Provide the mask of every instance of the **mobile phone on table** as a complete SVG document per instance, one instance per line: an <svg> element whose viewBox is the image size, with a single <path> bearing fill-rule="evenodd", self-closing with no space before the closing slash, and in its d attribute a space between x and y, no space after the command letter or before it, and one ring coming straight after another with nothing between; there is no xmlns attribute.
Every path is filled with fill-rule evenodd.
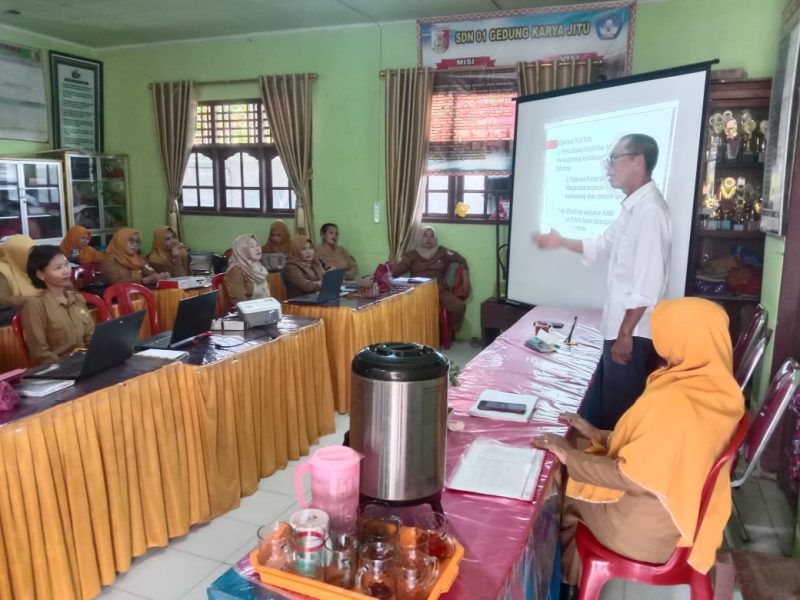
<svg viewBox="0 0 800 600"><path fill-rule="evenodd" d="M483 400L478 402L478 407L480 410L501 412L516 414L525 414L526 410L526 405L523 404Z"/></svg>

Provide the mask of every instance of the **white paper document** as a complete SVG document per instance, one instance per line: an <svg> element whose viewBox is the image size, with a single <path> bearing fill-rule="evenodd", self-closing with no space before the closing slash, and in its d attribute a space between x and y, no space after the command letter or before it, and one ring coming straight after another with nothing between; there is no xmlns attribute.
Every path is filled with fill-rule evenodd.
<svg viewBox="0 0 800 600"><path fill-rule="evenodd" d="M151 348L136 353L137 356L151 357L172 360L178 360L188 355L188 352L180 350L161 349Z"/></svg>
<svg viewBox="0 0 800 600"><path fill-rule="evenodd" d="M477 438L469 447L460 458L457 466L447 485L450 489L530 501L533 497L545 454L543 450L527 447L511 446L489 438Z"/></svg>
<svg viewBox="0 0 800 600"><path fill-rule="evenodd" d="M28 397L43 397L74 385L74 380L33 379L24 379L13 386L15 391L21 396Z"/></svg>

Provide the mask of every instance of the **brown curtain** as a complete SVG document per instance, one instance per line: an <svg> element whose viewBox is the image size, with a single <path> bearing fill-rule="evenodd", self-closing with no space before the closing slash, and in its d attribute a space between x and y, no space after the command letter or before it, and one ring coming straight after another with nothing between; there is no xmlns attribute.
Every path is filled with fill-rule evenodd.
<svg viewBox="0 0 800 600"><path fill-rule="evenodd" d="M385 71L386 200L389 255L394 260L399 260L412 237L420 186L425 170L427 155L433 83L433 72L429 69L410 68Z"/></svg>
<svg viewBox="0 0 800 600"><path fill-rule="evenodd" d="M156 125L167 187L167 223L181 238L180 217L178 201L182 188L182 182L192 148L196 123L196 109L197 105L193 81L177 81L152 83L152 87Z"/></svg>
<svg viewBox="0 0 800 600"><path fill-rule="evenodd" d="M303 233L314 239L315 234L311 204L312 194L312 82L315 76L311 74L260 76L261 92L269 124L282 162L297 198L298 211L295 220L295 229L297 233Z"/></svg>
<svg viewBox="0 0 800 600"><path fill-rule="evenodd" d="M597 81L602 60L580 60L573 59L560 61L543 61L521 62L517 63L517 71L519 82L521 96L590 83Z"/></svg>

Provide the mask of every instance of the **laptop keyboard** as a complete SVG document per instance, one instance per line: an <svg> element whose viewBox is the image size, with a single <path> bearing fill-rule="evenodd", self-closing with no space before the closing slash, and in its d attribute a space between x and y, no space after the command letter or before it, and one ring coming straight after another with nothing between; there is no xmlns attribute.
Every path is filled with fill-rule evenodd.
<svg viewBox="0 0 800 600"><path fill-rule="evenodd" d="M172 336L172 331L167 331L142 341L138 346L150 348L163 349L169 349Z"/></svg>
<svg viewBox="0 0 800 600"><path fill-rule="evenodd" d="M80 353L71 355L59 362L58 366L43 373L40 375L59 379L76 379L80 376L85 358L85 353Z"/></svg>

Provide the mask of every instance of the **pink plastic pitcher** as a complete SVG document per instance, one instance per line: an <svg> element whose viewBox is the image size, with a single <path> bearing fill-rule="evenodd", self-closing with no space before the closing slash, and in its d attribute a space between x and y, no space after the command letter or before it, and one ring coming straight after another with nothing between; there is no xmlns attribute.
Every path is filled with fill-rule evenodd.
<svg viewBox="0 0 800 600"><path fill-rule="evenodd" d="M361 455L349 447L341 446L329 446L318 449L308 460L297 467L295 473L296 498L301 508L308 508L304 496L303 477L306 472L310 472L312 495L310 507L325 511L329 516L331 530L337 532L355 532L357 509L359 501L359 480Z"/></svg>

